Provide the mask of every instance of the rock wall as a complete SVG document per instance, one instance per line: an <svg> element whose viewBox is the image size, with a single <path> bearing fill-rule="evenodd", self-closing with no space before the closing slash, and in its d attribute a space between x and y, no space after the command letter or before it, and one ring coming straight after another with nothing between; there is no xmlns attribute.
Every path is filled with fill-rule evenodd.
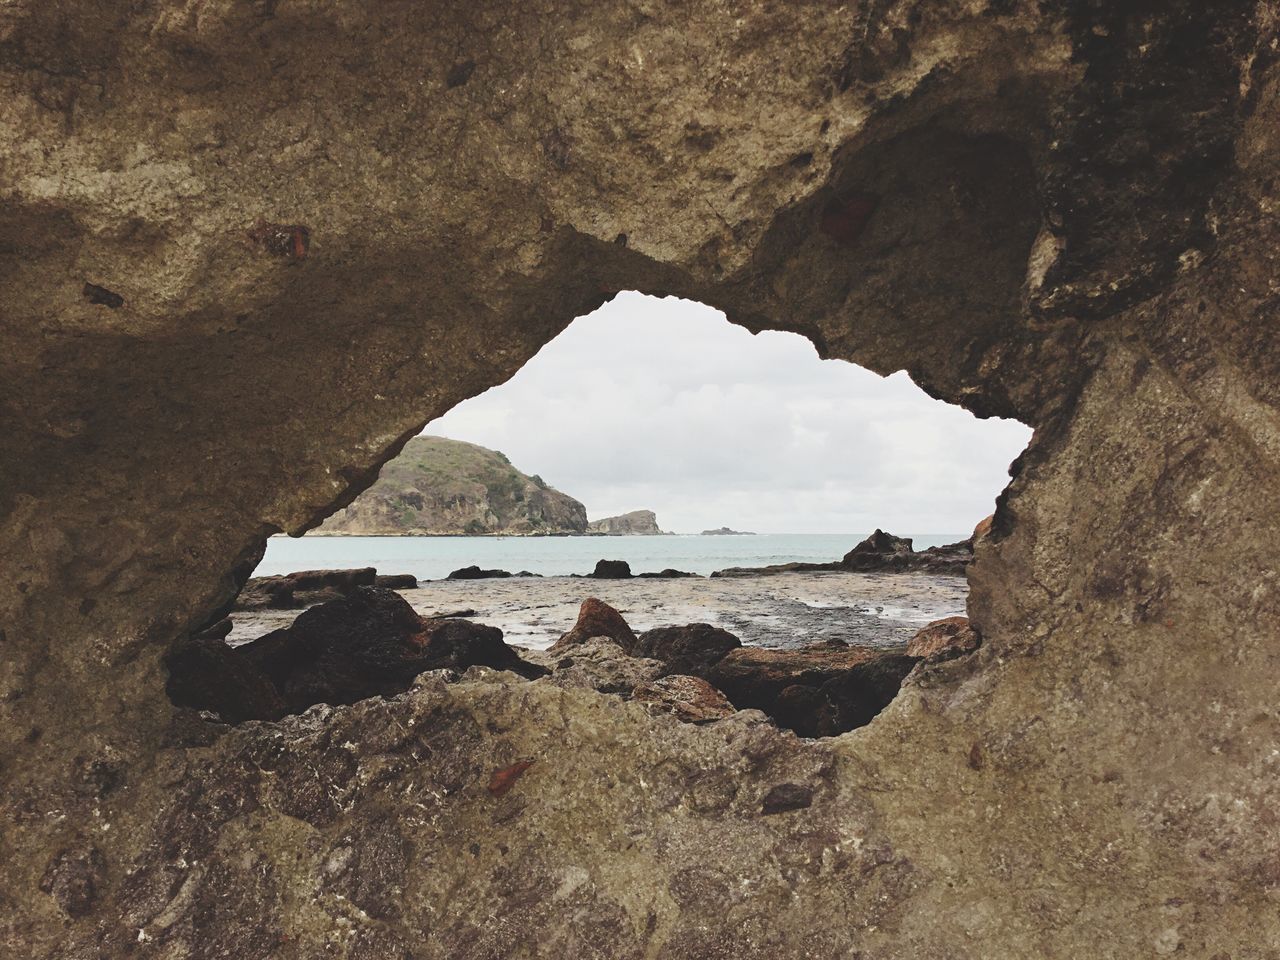
<svg viewBox="0 0 1280 960"><path fill-rule="evenodd" d="M1280 651L1277 292L1277 12L1274 3L904 2L495 4L15 0L0 17L0 477L0 943L11 956L1116 957L1266 957L1278 941L1274 681ZM864 730L807 744L745 718L692 728L589 693L474 679L270 723L224 728L167 702L162 657L171 639L218 617L274 531L302 532L357 495L421 424L512 374L574 317L626 288L703 299L748 328L802 332L824 355L909 374L934 396L1037 428L969 573L978 652L913 675L899 700Z"/></svg>

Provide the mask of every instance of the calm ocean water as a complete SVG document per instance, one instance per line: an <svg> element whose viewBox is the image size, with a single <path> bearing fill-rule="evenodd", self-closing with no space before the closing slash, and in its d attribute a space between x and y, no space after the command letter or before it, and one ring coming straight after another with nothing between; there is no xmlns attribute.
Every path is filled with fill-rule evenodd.
<svg viewBox="0 0 1280 960"><path fill-rule="evenodd" d="M763 534L750 536L718 536L684 535L624 537L337 537L271 538L256 575L282 574L298 570L374 566L382 573L413 573L420 579L441 579L457 568L474 564L516 572L524 570L548 576L590 573L598 559L626 559L635 574L673 568L704 575L729 566L759 566L797 561L818 562L838 560L867 534ZM916 550L961 540L969 534L928 534L913 536Z"/></svg>

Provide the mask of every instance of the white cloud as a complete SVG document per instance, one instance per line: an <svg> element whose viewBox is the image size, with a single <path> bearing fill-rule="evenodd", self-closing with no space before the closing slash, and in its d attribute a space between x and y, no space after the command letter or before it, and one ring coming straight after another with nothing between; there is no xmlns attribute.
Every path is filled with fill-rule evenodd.
<svg viewBox="0 0 1280 960"><path fill-rule="evenodd" d="M635 509L655 509L664 528L686 533L723 525L762 532L864 534L877 526L902 534L964 533L992 510L994 499L1007 482L1007 466L1028 442L1031 430L1014 421L979 420L961 409L929 398L902 372L885 379L849 363L820 360L808 340L781 332L752 333L728 323L721 312L697 303L625 293L592 314L578 319L505 384L465 402L428 426L427 431L501 450L519 467L583 501L592 519Z"/></svg>

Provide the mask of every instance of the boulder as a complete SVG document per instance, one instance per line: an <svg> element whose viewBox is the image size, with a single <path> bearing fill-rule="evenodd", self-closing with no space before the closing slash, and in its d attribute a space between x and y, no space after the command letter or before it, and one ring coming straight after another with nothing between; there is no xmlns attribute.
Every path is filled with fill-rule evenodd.
<svg viewBox="0 0 1280 960"><path fill-rule="evenodd" d="M340 597L359 587L374 585L376 577L375 567L364 568L298 571L285 575L276 575L250 578L242 589L235 603L235 609L291 609L304 607Z"/></svg>
<svg viewBox="0 0 1280 960"><path fill-rule="evenodd" d="M713 665L730 651L742 647L741 641L731 633L706 623L696 623L687 625L655 628L642 633L631 650L635 655L655 658L664 662L669 674L688 674L705 677Z"/></svg>
<svg viewBox="0 0 1280 960"><path fill-rule="evenodd" d="M215 711L231 722L252 719L276 719L285 713L297 713L316 703L345 704L376 695L390 696L405 691L419 673L433 669L465 670L475 665L510 671L531 679L546 673L545 669L524 661L502 641L501 630L461 619L421 619L395 591L373 587L357 587L352 593L305 610L291 625L234 648L221 641L193 641L170 655L169 695L178 705Z"/></svg>
<svg viewBox="0 0 1280 960"><path fill-rule="evenodd" d="M637 643L637 637L618 611L597 598L588 597L581 605L577 621L571 629L549 648L551 652L558 653L595 637L606 637L614 641L627 653L633 653Z"/></svg>
<svg viewBox="0 0 1280 960"><path fill-rule="evenodd" d="M664 671L664 665L659 661L630 655L614 640L602 636L590 638L557 655L547 651L529 656L551 668L551 674L547 681L559 686L586 688L609 694L629 695L636 687L658 679Z"/></svg>
<svg viewBox="0 0 1280 960"><path fill-rule="evenodd" d="M376 570L372 566L363 568L298 571L288 574L286 578L294 585L295 591L313 591L332 588L345 594L360 586L374 586L376 578Z"/></svg>
<svg viewBox="0 0 1280 960"><path fill-rule="evenodd" d="M646 572L635 575L640 578L674 579L679 578L689 578L698 577L698 574L679 570L671 568L666 568L658 572Z"/></svg>
<svg viewBox="0 0 1280 960"><path fill-rule="evenodd" d="M422 621L422 628L417 637L422 644L424 655L434 669L452 669L462 672L473 666L480 666L509 671L529 679L535 679L546 674L548 669L522 660L515 649L505 643L501 629L460 618L441 618Z"/></svg>
<svg viewBox="0 0 1280 960"><path fill-rule="evenodd" d="M874 533L858 544L844 556L840 564L846 569L858 571L903 570L913 566L914 554L911 538L897 537L877 528Z"/></svg>
<svg viewBox="0 0 1280 960"><path fill-rule="evenodd" d="M507 578L513 576L509 571L494 569L487 570L480 568L477 564L451 571L446 580L471 580L497 578Z"/></svg>
<svg viewBox="0 0 1280 960"><path fill-rule="evenodd" d="M920 658L950 659L975 650L980 644L980 638L965 616L954 616L931 622L916 633L908 643L906 650L907 655Z"/></svg>
<svg viewBox="0 0 1280 960"><path fill-rule="evenodd" d="M845 557L846 563L851 556L866 554L884 555L889 554L909 554L913 552L913 542L911 538L897 537L878 528L872 534L853 548Z"/></svg>
<svg viewBox="0 0 1280 960"><path fill-rule="evenodd" d="M169 673L165 691L176 706L211 711L230 724L250 720L278 720L287 712L284 698L258 664L219 638L200 638L179 645L167 658Z"/></svg>
<svg viewBox="0 0 1280 960"><path fill-rule="evenodd" d="M687 675L667 675L635 687L631 694L631 699L645 704L651 712L672 714L683 723L706 723L732 716L736 709L720 691L703 679Z"/></svg>
<svg viewBox="0 0 1280 960"><path fill-rule="evenodd" d="M414 589L418 588L418 578L412 574L392 574L376 576L374 585L380 588L397 590Z"/></svg>
<svg viewBox="0 0 1280 960"><path fill-rule="evenodd" d="M599 579L625 579L633 576L628 562L620 560L607 560L601 559L596 565L590 576Z"/></svg>

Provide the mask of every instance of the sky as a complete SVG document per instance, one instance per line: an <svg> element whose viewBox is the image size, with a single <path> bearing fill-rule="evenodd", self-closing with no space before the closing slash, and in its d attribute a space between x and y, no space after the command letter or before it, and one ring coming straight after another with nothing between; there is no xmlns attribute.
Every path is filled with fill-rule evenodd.
<svg viewBox="0 0 1280 960"><path fill-rule="evenodd" d="M761 533L835 533L864 535L879 527L900 535L965 534L994 508L994 499L1008 482L1008 466L1029 441L1031 430L1014 420L979 420L960 408L930 398L902 372L884 378L848 362L820 359L806 338L783 332L752 333L729 323L722 312L694 302L624 292L600 309L576 320L505 383L461 404L423 430L502 451L519 469L582 501L591 520L637 509L653 509L663 530L689 534L723 526Z"/></svg>

